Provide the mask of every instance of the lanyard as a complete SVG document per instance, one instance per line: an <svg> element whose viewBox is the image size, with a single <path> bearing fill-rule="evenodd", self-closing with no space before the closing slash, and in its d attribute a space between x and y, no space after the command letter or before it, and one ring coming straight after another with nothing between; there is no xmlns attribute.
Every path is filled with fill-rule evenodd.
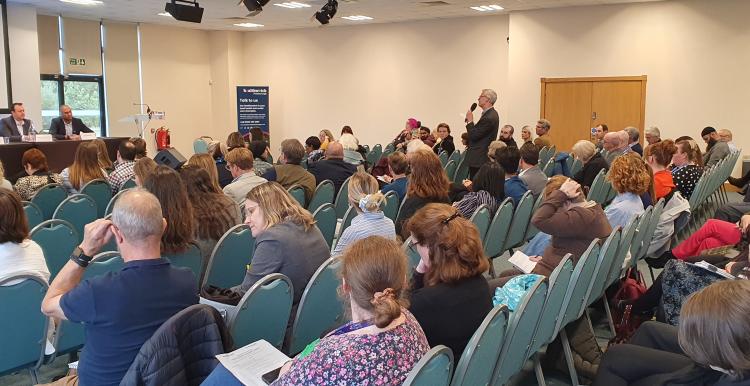
<svg viewBox="0 0 750 386"><path fill-rule="evenodd" d="M372 325L372 320L366 320L361 322L356 323L352 322L348 323L333 331L330 335L333 336L337 335L341 335L355 331L364 328L368 327Z"/></svg>

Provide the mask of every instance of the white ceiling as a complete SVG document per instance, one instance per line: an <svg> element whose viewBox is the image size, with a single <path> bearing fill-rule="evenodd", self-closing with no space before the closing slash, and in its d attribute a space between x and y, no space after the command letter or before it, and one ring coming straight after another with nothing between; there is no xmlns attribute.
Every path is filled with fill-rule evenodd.
<svg viewBox="0 0 750 386"><path fill-rule="evenodd" d="M244 18L247 13L246 7L238 4L239 0L199 0L200 5L205 9L201 24L182 22L157 14L164 11L165 0L104 0L102 5L86 6L64 3L58 0L8 0L9 3L29 5L37 8L39 13L91 20L109 20L174 25L192 28L216 30L268 30L319 27L318 22L310 18L327 0L295 0L312 5L310 8L290 9L279 7L272 4L291 0L271 0L260 15L242 20L229 18ZM661 0L444 0L442 5L429 5L430 0L339 0L338 13L328 26L370 23L385 23L427 19L478 16L523 10L574 6L631 3ZM495 12L477 12L468 7L491 4L498 4L506 10ZM364 22L357 22L341 19L342 16L365 15L375 19ZM234 26L233 23L248 22L265 25L259 29L248 29Z"/></svg>

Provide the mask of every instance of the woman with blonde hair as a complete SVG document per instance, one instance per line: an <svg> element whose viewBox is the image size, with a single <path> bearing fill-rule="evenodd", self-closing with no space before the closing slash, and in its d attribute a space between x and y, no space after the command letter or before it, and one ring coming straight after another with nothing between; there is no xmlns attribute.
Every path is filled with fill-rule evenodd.
<svg viewBox="0 0 750 386"><path fill-rule="evenodd" d="M497 150L507 147L507 145L504 141L496 140L491 142L488 148L488 154L487 154L490 161L496 161L495 154Z"/></svg>
<svg viewBox="0 0 750 386"><path fill-rule="evenodd" d="M371 236L379 236L396 240L395 227L393 221L385 216L381 208L385 203L384 195L380 192L377 180L369 174L362 172L357 172L349 179L348 190L349 205L357 211L357 215L352 220L350 226L345 229L336 244L331 256L339 256L352 242Z"/></svg>
<svg viewBox="0 0 750 386"><path fill-rule="evenodd" d="M94 179L106 179L107 175L99 163L98 148L96 144L89 142L81 142L77 148L73 164L62 171L60 175L63 181L63 187L67 190L68 194L78 194L85 184Z"/></svg>
<svg viewBox="0 0 750 386"><path fill-rule="evenodd" d="M587 140L582 140L575 143L572 148L571 153L574 157L580 160L583 164L582 169L573 176L573 179L582 186L586 188L590 188L595 178L601 170L605 170L605 173L609 167L606 160L601 155L592 142Z"/></svg>
<svg viewBox="0 0 750 386"><path fill-rule="evenodd" d="M219 177L218 172L215 161L209 154L205 153L192 155L188 161L188 165L194 165L199 167L203 169L208 173L212 188L215 193L222 193L222 189L219 184Z"/></svg>
<svg viewBox="0 0 750 386"><path fill-rule="evenodd" d="M531 127L533 126L529 125L524 125L521 130L521 137L524 144L526 143L533 142L533 137Z"/></svg>
<svg viewBox="0 0 750 386"><path fill-rule="evenodd" d="M143 187L145 181L156 171L157 165L155 161L150 158L142 158L135 162L133 169L134 173L133 179L138 187Z"/></svg>
<svg viewBox="0 0 750 386"><path fill-rule="evenodd" d="M476 227L453 207L445 204L428 204L417 212L409 221L407 226L412 236L412 242L420 256L420 260L412 277L411 302L410 310L423 328L431 346L442 344L448 346L457 355L463 352L466 345L487 314L493 308L488 283L483 275L489 268L489 262L483 251L482 241Z"/></svg>
<svg viewBox="0 0 750 386"><path fill-rule="evenodd" d="M105 172L109 173L114 170L114 166L112 161L109 156L108 149L106 143L101 139L98 138L91 141L93 143L97 146L98 150L98 159L100 166Z"/></svg>
<svg viewBox="0 0 750 386"><path fill-rule="evenodd" d="M402 205L395 225L397 234L401 235L405 240L409 236L404 227L406 221L418 210L428 203L449 203L449 194L451 184L443 168L437 155L431 150L420 150L408 155L411 173L408 177L407 193Z"/></svg>
<svg viewBox="0 0 750 386"><path fill-rule="evenodd" d="M245 224L249 226L255 241L255 248L250 266L242 283L232 289L242 294L249 290L251 286L268 274L281 273L290 278L294 290L293 303L296 307L307 284L313 274L322 263L330 257L330 250L321 232L315 225L312 215L299 204L278 182L266 182L255 187L248 192L245 202Z"/></svg>
<svg viewBox="0 0 750 386"><path fill-rule="evenodd" d="M335 137L331 131L327 129L324 129L320 131L318 136L321 142L321 144L320 149L324 151L327 149L328 144L335 141Z"/></svg>

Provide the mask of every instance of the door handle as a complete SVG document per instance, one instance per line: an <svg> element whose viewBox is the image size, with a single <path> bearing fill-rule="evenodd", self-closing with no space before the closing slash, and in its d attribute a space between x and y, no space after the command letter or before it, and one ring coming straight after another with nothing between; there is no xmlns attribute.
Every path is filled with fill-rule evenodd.
<svg viewBox="0 0 750 386"><path fill-rule="evenodd" d="M592 120L596 120L597 118L597 114L596 112L592 112L591 120L592 118Z"/></svg>

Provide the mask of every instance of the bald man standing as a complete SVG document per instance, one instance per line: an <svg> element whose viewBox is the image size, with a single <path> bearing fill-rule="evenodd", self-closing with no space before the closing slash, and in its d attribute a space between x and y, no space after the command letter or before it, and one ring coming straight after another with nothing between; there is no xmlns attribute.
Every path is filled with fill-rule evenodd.
<svg viewBox="0 0 750 386"><path fill-rule="evenodd" d="M336 194L337 194L345 180L354 174L357 170L357 166L348 162L344 161L344 152L343 145L338 142L332 142L327 147L325 159L319 161L308 165L308 171L315 176L316 185L325 180L331 180L334 185Z"/></svg>

